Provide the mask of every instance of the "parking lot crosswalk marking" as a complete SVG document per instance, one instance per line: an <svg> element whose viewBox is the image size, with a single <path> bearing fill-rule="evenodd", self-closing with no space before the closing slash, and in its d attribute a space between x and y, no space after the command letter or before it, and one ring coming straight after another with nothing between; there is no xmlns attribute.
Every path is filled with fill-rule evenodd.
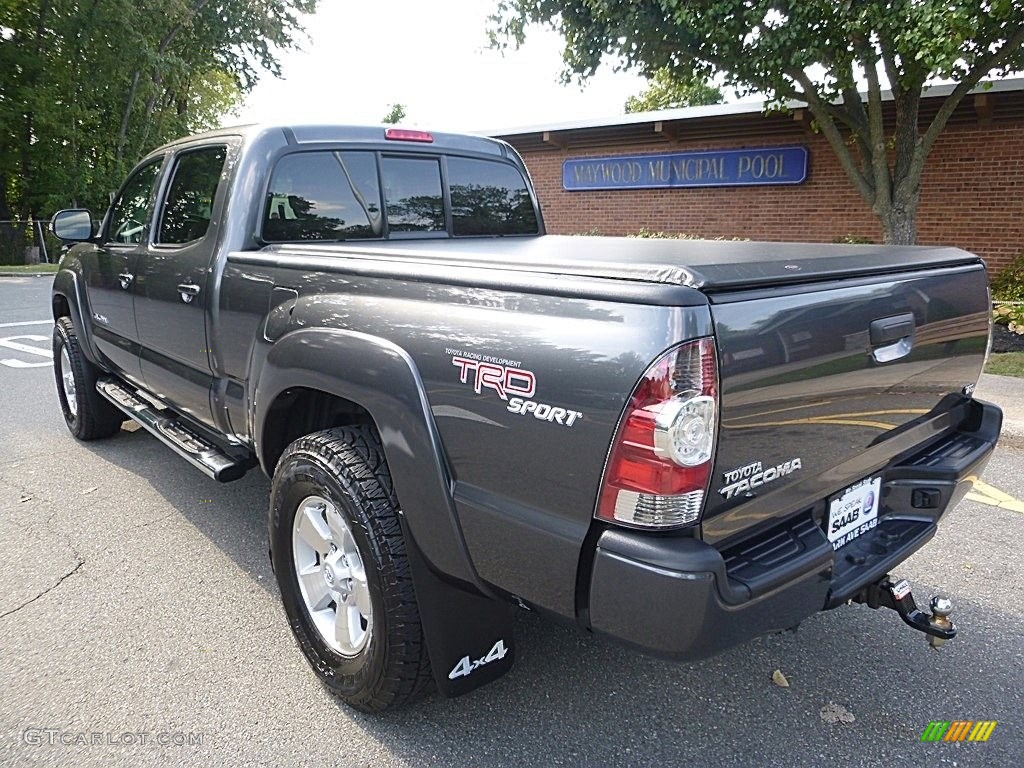
<svg viewBox="0 0 1024 768"><path fill-rule="evenodd" d="M0 339L0 348L4 348L34 356L47 358L46 362L30 362L15 358L0 359L0 365L12 368L25 368L48 367L52 365L51 361L53 355L51 350L47 348L24 343L24 341L41 342L48 342L50 337L34 334L24 334Z"/></svg>
<svg viewBox="0 0 1024 768"><path fill-rule="evenodd" d="M36 325L52 325L54 320L37 320L35 321L24 321L14 322L0 323L0 328L17 327Z"/></svg>

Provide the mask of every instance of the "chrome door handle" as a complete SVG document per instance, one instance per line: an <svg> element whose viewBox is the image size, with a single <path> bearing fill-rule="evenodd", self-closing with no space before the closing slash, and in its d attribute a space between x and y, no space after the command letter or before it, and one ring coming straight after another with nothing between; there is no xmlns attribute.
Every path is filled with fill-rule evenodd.
<svg viewBox="0 0 1024 768"><path fill-rule="evenodd" d="M134 275L130 273L124 272L118 275L119 284L122 289L128 290L130 286L134 279Z"/></svg>
<svg viewBox="0 0 1024 768"><path fill-rule="evenodd" d="M869 324L869 338L872 348L872 356L876 363L887 363L907 356L913 348L915 340L915 317L912 312L876 320Z"/></svg>
<svg viewBox="0 0 1024 768"><path fill-rule="evenodd" d="M199 285L188 283L178 284L177 288L180 297L183 302L187 304L191 302L193 298L199 294L201 289Z"/></svg>

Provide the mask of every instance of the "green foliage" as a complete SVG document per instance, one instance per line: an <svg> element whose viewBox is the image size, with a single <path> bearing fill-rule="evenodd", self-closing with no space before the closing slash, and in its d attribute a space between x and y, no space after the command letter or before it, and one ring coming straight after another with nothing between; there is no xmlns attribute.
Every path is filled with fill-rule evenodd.
<svg viewBox="0 0 1024 768"><path fill-rule="evenodd" d="M996 303L993 309L993 322L996 324L1006 326L1011 332L1024 335L1024 304Z"/></svg>
<svg viewBox="0 0 1024 768"><path fill-rule="evenodd" d="M650 79L648 87L639 95L629 97L625 104L625 113L631 113L662 110L684 107L716 104L722 102L723 95L720 89L703 80L691 81L679 76L666 66L656 70Z"/></svg>
<svg viewBox="0 0 1024 768"><path fill-rule="evenodd" d="M1024 302L1024 254L1020 254L1011 264L1000 271L991 281L991 289L993 298L1001 301Z"/></svg>
<svg viewBox="0 0 1024 768"><path fill-rule="evenodd" d="M1016 0L856 0L802 0L584 0L500 0L490 28L491 44L499 48L522 43L528 26L540 24L555 28L564 38L565 79L586 78L608 57L619 60L617 66L639 68L650 76L663 67L688 82L704 82L716 76L739 93L766 93L770 108L784 108L789 99L805 102L817 125L860 195L879 219L886 242L914 243L922 172L926 158L958 104L984 77L1001 76L1024 68L1024 4ZM927 83L942 78L956 83L935 112L922 116L918 108ZM894 119L883 115L883 83L887 80L892 91ZM857 92L861 83L867 82L867 99Z"/></svg>
<svg viewBox="0 0 1024 768"><path fill-rule="evenodd" d="M224 114L231 112L264 72L279 74L276 52L296 46L300 14L314 11L318 0L39 0L35 2L0 1L0 27L6 30L0 49L0 219L47 217L56 209L73 205L89 207L98 213L106 208L108 192L117 187L140 156L166 140L216 125Z"/></svg>
<svg viewBox="0 0 1024 768"><path fill-rule="evenodd" d="M405 106L401 103L395 103L390 106L388 113L382 118L382 123L394 125L404 120L407 115Z"/></svg>
<svg viewBox="0 0 1024 768"><path fill-rule="evenodd" d="M847 234L835 238L833 242L837 244L873 244L874 241L869 237L851 234Z"/></svg>

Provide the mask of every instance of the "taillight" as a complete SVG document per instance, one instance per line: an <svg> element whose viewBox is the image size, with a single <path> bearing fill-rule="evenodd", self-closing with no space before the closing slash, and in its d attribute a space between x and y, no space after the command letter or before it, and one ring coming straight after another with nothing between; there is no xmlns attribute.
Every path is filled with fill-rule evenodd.
<svg viewBox="0 0 1024 768"><path fill-rule="evenodd" d="M654 363L641 378L634 391L617 430L606 467L596 515L607 521L636 527L664 529L694 524L699 518L710 478L717 425L717 374L716 353L713 338L704 338L675 347Z"/></svg>
<svg viewBox="0 0 1024 768"><path fill-rule="evenodd" d="M432 134L426 131L409 129L395 128L387 128L385 131L385 140L392 140L431 143L434 141Z"/></svg>

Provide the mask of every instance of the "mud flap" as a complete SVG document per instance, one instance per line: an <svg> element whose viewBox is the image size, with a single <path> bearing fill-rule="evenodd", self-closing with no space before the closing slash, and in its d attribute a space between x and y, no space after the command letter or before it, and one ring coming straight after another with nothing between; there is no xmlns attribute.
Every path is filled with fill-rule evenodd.
<svg viewBox="0 0 1024 768"><path fill-rule="evenodd" d="M514 643L512 621L516 606L499 601L446 580L434 572L416 545L403 519L402 524L422 626L437 689L444 697L456 697L472 691L503 676L512 666L514 659Z"/></svg>

